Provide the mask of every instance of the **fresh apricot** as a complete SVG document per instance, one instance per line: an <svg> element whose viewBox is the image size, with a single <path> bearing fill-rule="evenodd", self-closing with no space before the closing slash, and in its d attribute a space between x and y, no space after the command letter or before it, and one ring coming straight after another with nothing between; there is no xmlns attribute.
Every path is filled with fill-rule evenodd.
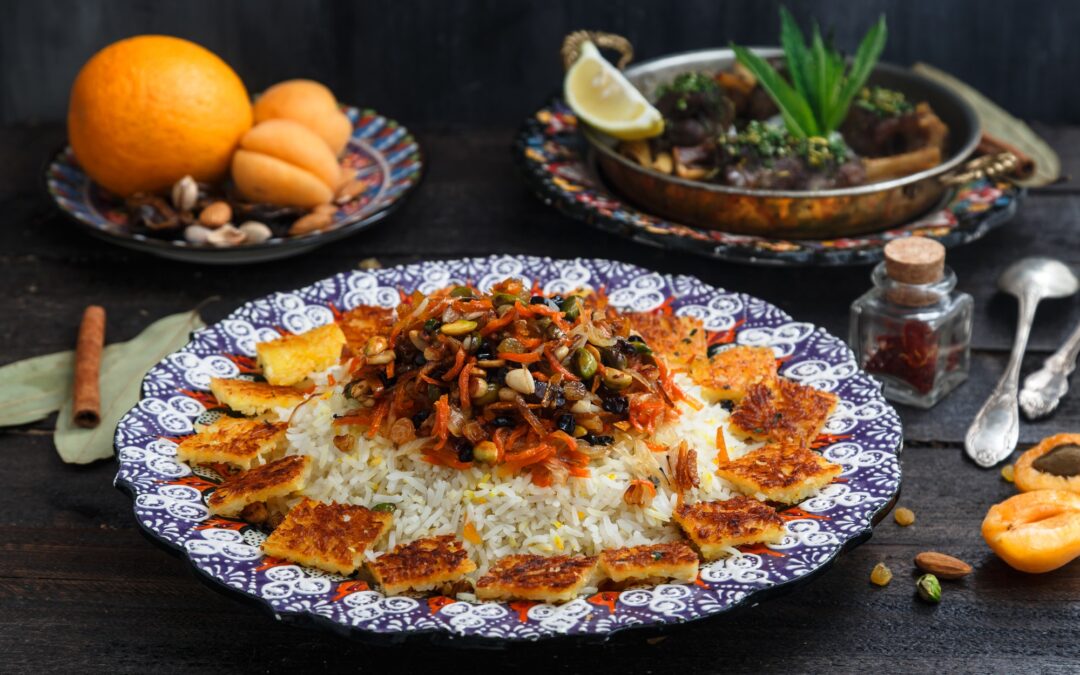
<svg viewBox="0 0 1080 675"><path fill-rule="evenodd" d="M311 80L297 79L279 83L266 90L256 101L253 110L255 123L282 118L291 119L306 126L320 136L336 155L340 155L353 131L352 123L340 109L334 96L326 86Z"/></svg>
<svg viewBox="0 0 1080 675"><path fill-rule="evenodd" d="M982 524L982 536L993 551L1014 569L1031 573L1042 573L1056 569L1080 556L1080 495L1064 490L1038 490L1019 494L991 507Z"/></svg>
<svg viewBox="0 0 1080 675"><path fill-rule="evenodd" d="M287 119L271 119L258 124L241 137L240 148L246 150L271 156L310 172L332 189L337 187L341 181L341 168L335 156L318 135L300 123Z"/></svg>
<svg viewBox="0 0 1080 675"><path fill-rule="evenodd" d="M1057 489L1080 493L1080 434L1063 433L1044 438L1041 442L1024 453L1014 466L1014 481L1018 489L1025 492L1034 490Z"/></svg>
<svg viewBox="0 0 1080 675"><path fill-rule="evenodd" d="M248 201L306 208L327 203L332 199L333 190L312 173L269 155L239 149L232 159L232 176L240 195Z"/></svg>

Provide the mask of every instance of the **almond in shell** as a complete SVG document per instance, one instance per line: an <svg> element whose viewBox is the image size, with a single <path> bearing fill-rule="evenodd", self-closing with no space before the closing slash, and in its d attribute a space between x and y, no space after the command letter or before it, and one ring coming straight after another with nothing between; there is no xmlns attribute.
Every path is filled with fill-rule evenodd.
<svg viewBox="0 0 1080 675"><path fill-rule="evenodd" d="M972 566L963 561L951 556L939 552L928 551L917 554L914 561L919 569L943 579L958 579L970 574L973 570Z"/></svg>

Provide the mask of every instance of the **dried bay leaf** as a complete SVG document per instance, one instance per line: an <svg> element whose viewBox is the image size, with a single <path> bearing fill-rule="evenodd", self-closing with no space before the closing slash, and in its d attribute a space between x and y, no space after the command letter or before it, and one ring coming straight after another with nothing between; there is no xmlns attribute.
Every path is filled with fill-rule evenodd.
<svg viewBox="0 0 1080 675"><path fill-rule="evenodd" d="M969 104L975 111L981 123L983 132L1007 142L1030 157L1035 162L1035 173L1023 180L1015 181L1020 185L1027 187L1036 187L1055 183L1061 176L1061 167L1060 160L1056 152L1023 121L1013 116L970 86L945 72L924 63L918 63L912 68L915 72L934 80L952 90Z"/></svg>
<svg viewBox="0 0 1080 675"><path fill-rule="evenodd" d="M122 416L139 401L141 382L146 372L166 356L184 346L189 340L190 332L205 326L197 312L193 311L168 316L152 324L135 338L122 345L122 349L107 350L103 357L100 379L102 407L100 426L88 430L74 425L72 410L73 403L69 395L62 403L53 442L64 462L82 464L111 457L113 453L113 438L117 424Z"/></svg>

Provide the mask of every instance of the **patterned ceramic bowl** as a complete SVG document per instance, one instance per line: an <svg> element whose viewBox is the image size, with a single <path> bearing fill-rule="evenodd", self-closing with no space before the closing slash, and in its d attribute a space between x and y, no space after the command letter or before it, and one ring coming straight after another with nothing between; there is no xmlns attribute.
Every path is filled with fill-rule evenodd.
<svg viewBox="0 0 1080 675"><path fill-rule="evenodd" d="M357 177L365 182L365 189L357 198L338 208L331 226L323 231L296 237L276 237L260 244L223 248L192 245L183 240L160 239L132 232L128 224L129 216L120 201L96 185L79 166L69 146L60 151L48 166L45 175L47 189L61 211L92 235L115 244L167 258L198 263L229 264L259 262L297 255L363 230L392 213L418 183L422 174L423 164L419 145L405 127L371 110L343 107L344 111L353 123L354 129L342 159L344 165L356 171Z"/></svg>
<svg viewBox="0 0 1080 675"><path fill-rule="evenodd" d="M473 644L573 636L600 639L632 626L658 628L714 615L757 602L821 573L840 553L870 538L872 524L887 511L899 492L902 431L897 412L884 401L877 383L858 369L845 342L809 324L800 322L763 300L711 287L692 277L663 275L623 263L604 260L557 260L533 257L492 257L418 264L386 269L343 273L297 291L278 293L250 302L219 323L194 333L189 344L151 369L143 381L141 402L121 419L114 438L119 467L115 484L134 498L135 518L151 537L184 556L209 582L261 603L275 618L313 623L367 639L400 640L415 634ZM749 548L740 555L703 565L698 581L599 593L560 605L503 602L473 603L446 598L385 597L364 583L262 556L259 545L266 535L242 522L211 517L203 494L215 485L175 460L177 438L193 432L193 423L207 412L198 397L213 376L235 377L239 368L229 355L253 356L255 342L278 337L276 325L297 333L334 320L332 306L343 309L361 305L396 306L400 290L425 292L470 280L483 288L512 275L540 285L546 293L563 293L582 286L605 286L613 305L642 312L667 305L678 314L700 317L709 331L727 331L739 344L771 346L783 361L782 375L838 395L841 402L825 428L823 455L844 468L839 480L784 514L788 534L779 544Z"/></svg>

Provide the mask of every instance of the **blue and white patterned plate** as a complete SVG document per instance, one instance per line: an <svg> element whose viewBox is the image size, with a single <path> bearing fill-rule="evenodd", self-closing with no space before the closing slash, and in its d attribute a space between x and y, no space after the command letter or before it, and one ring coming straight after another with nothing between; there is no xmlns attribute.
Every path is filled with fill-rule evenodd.
<svg viewBox="0 0 1080 675"><path fill-rule="evenodd" d="M212 264L228 264L258 262L294 256L360 231L383 219L402 203L421 178L423 163L418 143L405 127L371 110L342 106L355 128L342 157L342 164L354 170L358 178L366 182L365 189L357 198L338 208L331 226L323 231L296 237L276 237L260 244L223 248L190 245L187 241L159 239L131 231L122 201L111 195L94 183L78 164L69 145L60 151L47 167L45 176L47 189L61 211L92 235L116 244L171 259Z"/></svg>
<svg viewBox="0 0 1080 675"><path fill-rule="evenodd" d="M142 384L142 399L119 423L114 441L120 467L114 484L134 497L135 518L149 535L186 557L211 582L260 602L277 618L315 623L369 639L399 640L411 634L482 642L532 640L562 636L604 638L626 627L662 627L721 613L759 601L825 569L838 554L870 538L872 524L888 510L899 491L902 430L897 413L883 398L878 384L858 368L845 342L755 297L713 288L692 277L664 275L620 262L593 259L557 260L535 257L493 257L423 263L371 271L349 271L293 292L277 293L246 304L221 322L195 332L189 344L150 369ZM563 293L582 286L605 287L613 305L642 312L667 305L677 314L700 317L709 331L727 331L739 344L772 346L783 362L782 375L838 395L841 402L825 428L823 455L844 468L840 477L816 496L785 512L787 535L779 544L752 548L739 556L704 565L697 582L600 593L561 605L529 603L473 603L444 598L385 597L364 583L262 556L259 546L265 535L239 521L210 517L203 494L214 485L175 460L176 438L193 432L193 422L206 411L198 396L213 376L230 377L240 374L234 356L253 356L255 342L278 337L277 326L297 333L334 320L334 310L363 305L396 306L400 291L426 291L471 281L483 288L511 276L538 283L546 293Z"/></svg>

